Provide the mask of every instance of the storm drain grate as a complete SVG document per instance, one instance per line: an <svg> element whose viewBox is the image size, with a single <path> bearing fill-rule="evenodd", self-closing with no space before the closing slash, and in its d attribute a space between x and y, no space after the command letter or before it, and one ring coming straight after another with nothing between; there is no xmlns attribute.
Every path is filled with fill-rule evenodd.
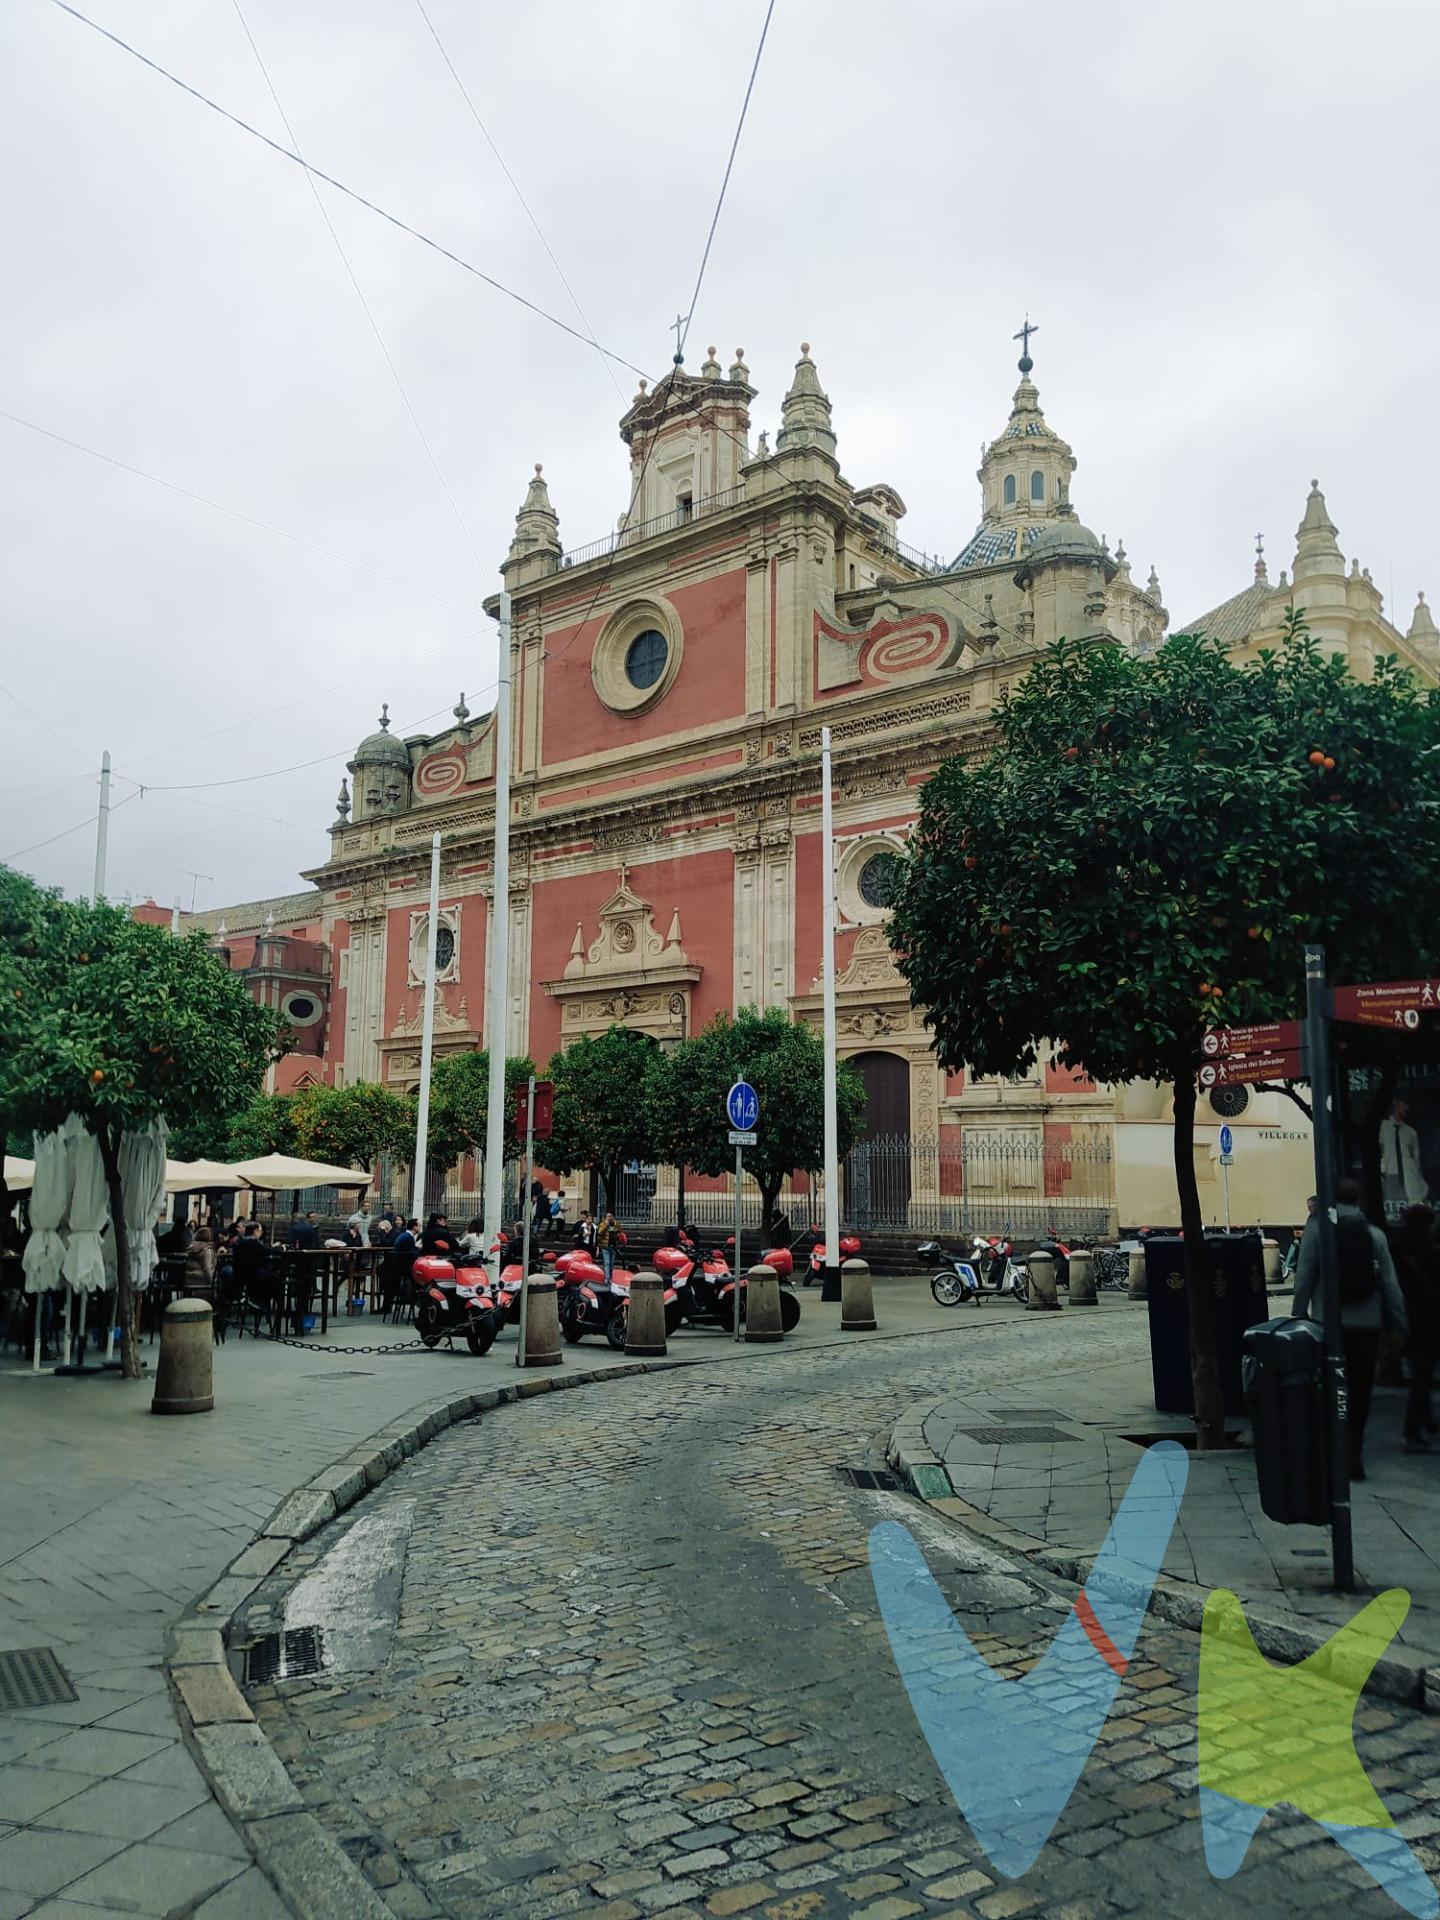
<svg viewBox="0 0 1440 1920"><path fill-rule="evenodd" d="M35 1648L0 1653L0 1712L76 1701L78 1695L52 1649Z"/></svg>
<svg viewBox="0 0 1440 1920"><path fill-rule="evenodd" d="M274 1681L321 1673L324 1667L322 1631L319 1627L308 1626L262 1636L246 1652L246 1681L251 1684L267 1684Z"/></svg>
<svg viewBox="0 0 1440 1920"><path fill-rule="evenodd" d="M861 1489L894 1492L900 1491L900 1483L894 1474L886 1470L875 1470L863 1468L843 1467L836 1470L847 1484Z"/></svg>
<svg viewBox="0 0 1440 1920"><path fill-rule="evenodd" d="M993 1446L1054 1444L1059 1443L1079 1444L1078 1437L1049 1426L1006 1426L963 1429L964 1436L982 1445Z"/></svg>
<svg viewBox="0 0 1440 1920"><path fill-rule="evenodd" d="M994 1418L1009 1422L1065 1421L1068 1416L1061 1410L1043 1407L1025 1407L1023 1408L1001 1408L989 1410Z"/></svg>

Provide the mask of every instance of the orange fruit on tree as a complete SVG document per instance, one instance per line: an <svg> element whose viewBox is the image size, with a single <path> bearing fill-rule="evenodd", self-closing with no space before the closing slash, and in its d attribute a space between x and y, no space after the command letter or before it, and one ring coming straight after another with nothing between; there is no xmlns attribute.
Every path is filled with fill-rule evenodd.
<svg viewBox="0 0 1440 1920"><path fill-rule="evenodd" d="M1326 757L1323 751L1317 749L1310 752L1308 756L1309 764L1316 767L1322 767Z"/></svg>

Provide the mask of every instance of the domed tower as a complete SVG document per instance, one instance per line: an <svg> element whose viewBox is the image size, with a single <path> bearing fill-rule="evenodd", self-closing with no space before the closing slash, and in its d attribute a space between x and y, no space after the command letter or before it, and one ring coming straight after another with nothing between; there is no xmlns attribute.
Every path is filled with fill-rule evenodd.
<svg viewBox="0 0 1440 1920"><path fill-rule="evenodd" d="M1018 336L1026 346L1018 363L1021 379L1013 397L1011 415L999 437L985 445L977 474L982 486L982 523L953 563L955 570L1020 561L1041 535L1057 521L1074 521L1068 485L1078 463L1069 445L1049 426L1041 409L1038 391L1030 377L1034 364L1028 350L1028 335L1038 330L1027 321Z"/></svg>
<svg viewBox="0 0 1440 1920"><path fill-rule="evenodd" d="M409 750L391 731L387 704L382 706L377 730L361 742L348 768L353 777L354 819L357 824L374 819L394 816L408 810L411 795Z"/></svg>

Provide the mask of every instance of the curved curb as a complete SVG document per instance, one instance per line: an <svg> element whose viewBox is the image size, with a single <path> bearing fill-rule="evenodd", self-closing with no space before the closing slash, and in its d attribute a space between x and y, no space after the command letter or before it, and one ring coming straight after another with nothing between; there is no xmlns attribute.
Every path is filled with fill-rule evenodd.
<svg viewBox="0 0 1440 1920"><path fill-rule="evenodd" d="M1091 1570L1091 1557L1067 1552L996 1520L955 1493L943 1461L932 1452L924 1437L925 1416L911 1411L894 1425L887 1448L886 1460L909 1489L933 1511L992 1546L1082 1585ZM1422 1657L1386 1653L1375 1663L1366 1691L1440 1716L1440 1667L1426 1666ZM1247 1599L1244 1614L1258 1648L1269 1658L1293 1664L1324 1646L1334 1631L1319 1631L1255 1611ZM1211 1589L1162 1572L1153 1591L1151 1605L1155 1613L1168 1622L1198 1632Z"/></svg>
<svg viewBox="0 0 1440 1920"><path fill-rule="evenodd" d="M666 1359L616 1364L568 1374L547 1374L506 1387L448 1397L380 1429L284 1498L259 1533L175 1622L168 1633L164 1666L180 1731L212 1791L286 1908L301 1920L394 1920L393 1911L307 1808L239 1688L227 1658L227 1635L235 1615L292 1549L383 1482L395 1468L447 1430L501 1406L557 1391L696 1365L692 1359Z"/></svg>

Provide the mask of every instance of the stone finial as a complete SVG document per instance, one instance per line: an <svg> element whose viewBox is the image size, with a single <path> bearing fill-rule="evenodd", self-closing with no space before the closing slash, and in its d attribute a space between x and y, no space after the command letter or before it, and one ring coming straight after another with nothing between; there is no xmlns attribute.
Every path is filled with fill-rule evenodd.
<svg viewBox="0 0 1440 1920"><path fill-rule="evenodd" d="M1288 571L1282 568L1278 581L1278 591L1288 591L1289 585Z"/></svg>
<svg viewBox="0 0 1440 1920"><path fill-rule="evenodd" d="M730 368L728 377L731 381L748 385L750 371L744 360L744 347L736 347L735 352L735 358Z"/></svg>
<svg viewBox="0 0 1440 1920"><path fill-rule="evenodd" d="M1130 570L1128 557L1122 536L1117 538L1117 545L1114 556L1119 572L1126 578L1130 578Z"/></svg>
<svg viewBox="0 0 1440 1920"><path fill-rule="evenodd" d="M996 645L999 635L999 624L994 613L993 595L987 591L984 597L985 612L975 643L978 649L987 651Z"/></svg>
<svg viewBox="0 0 1440 1920"><path fill-rule="evenodd" d="M1337 541L1337 529L1330 517L1317 479L1313 479L1304 514L1297 530L1297 548L1294 575L1296 581L1319 574L1344 575L1344 558Z"/></svg>
<svg viewBox="0 0 1440 1920"><path fill-rule="evenodd" d="M378 727L381 732L388 732L391 724L388 712L388 702L384 702L378 720Z"/></svg>
<svg viewBox="0 0 1440 1920"><path fill-rule="evenodd" d="M267 911L262 930L264 934L268 936L273 934L275 926L275 918L273 908Z"/></svg>
<svg viewBox="0 0 1440 1920"><path fill-rule="evenodd" d="M467 723L470 717L470 711L466 703L465 695L462 689L458 702L452 710L453 715L458 725L463 726Z"/></svg>
<svg viewBox="0 0 1440 1920"><path fill-rule="evenodd" d="M1440 632L1437 628L1423 590L1419 590L1417 603L1407 635L1410 640L1440 646Z"/></svg>
<svg viewBox="0 0 1440 1920"><path fill-rule="evenodd" d="M536 462L524 501L516 517L516 530L507 556L512 562L540 554L560 555L561 547L558 531L558 518L551 503L541 464Z"/></svg>
<svg viewBox="0 0 1440 1920"><path fill-rule="evenodd" d="M347 780L342 777L337 798L337 825L343 825L348 824L351 811L351 803L350 792Z"/></svg>
<svg viewBox="0 0 1440 1920"><path fill-rule="evenodd" d="M666 938L666 946L671 947L680 947L682 943L680 911L677 906L673 912Z"/></svg>
<svg viewBox="0 0 1440 1920"><path fill-rule="evenodd" d="M1255 565L1255 580L1260 583L1268 584L1267 565L1264 550L1264 537L1263 532L1258 532L1255 537L1256 560Z"/></svg>
<svg viewBox="0 0 1440 1920"><path fill-rule="evenodd" d="M217 944L222 943L228 936L228 928L223 916L215 932L215 940Z"/></svg>
<svg viewBox="0 0 1440 1920"><path fill-rule="evenodd" d="M707 356L700 369L702 377L708 379L717 379L721 376L722 368L716 356L716 348L712 345L707 348Z"/></svg>
<svg viewBox="0 0 1440 1920"><path fill-rule="evenodd" d="M572 959L583 961L585 954L585 947L582 923L577 922L575 933L570 950L570 955Z"/></svg>
<svg viewBox="0 0 1440 1920"><path fill-rule="evenodd" d="M1158 604L1162 597L1161 585L1156 568L1152 563L1146 585L1146 592L1149 597Z"/></svg>
<svg viewBox="0 0 1440 1920"><path fill-rule="evenodd" d="M800 447L813 447L832 456L836 454L836 439L832 425L830 400L821 387L816 369L810 357L810 344L805 341L782 407L782 422L776 443L777 453Z"/></svg>

